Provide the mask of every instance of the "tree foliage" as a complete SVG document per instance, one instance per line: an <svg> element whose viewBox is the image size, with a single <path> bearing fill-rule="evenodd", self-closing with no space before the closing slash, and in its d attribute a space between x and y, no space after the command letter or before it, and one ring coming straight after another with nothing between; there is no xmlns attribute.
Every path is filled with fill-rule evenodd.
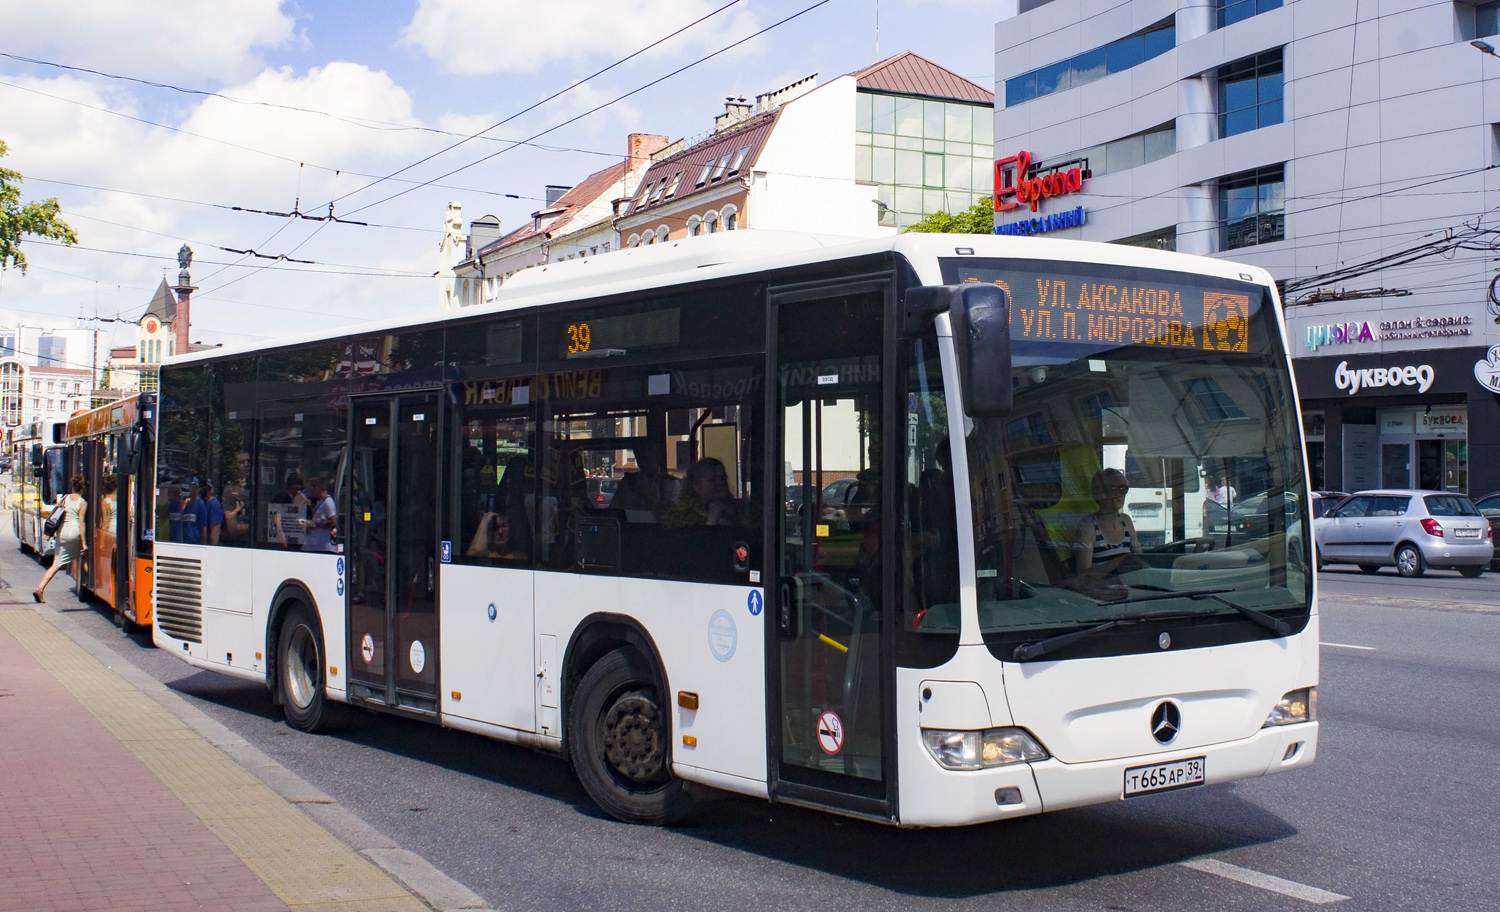
<svg viewBox="0 0 1500 912"><path fill-rule="evenodd" d="M60 218L60 205L56 198L22 204L20 200L20 188L23 178L19 172L0 167L0 269L13 265L26 273L26 259L19 249L22 237L26 235L53 239L69 245L76 243L77 238L73 228ZM4 142L0 139L0 157L6 156L8 149Z"/></svg>
<svg viewBox="0 0 1500 912"><path fill-rule="evenodd" d="M956 214L951 214L941 211L928 215L905 230L910 232L933 233L992 234L994 229L993 199L988 196L980 198L970 207Z"/></svg>

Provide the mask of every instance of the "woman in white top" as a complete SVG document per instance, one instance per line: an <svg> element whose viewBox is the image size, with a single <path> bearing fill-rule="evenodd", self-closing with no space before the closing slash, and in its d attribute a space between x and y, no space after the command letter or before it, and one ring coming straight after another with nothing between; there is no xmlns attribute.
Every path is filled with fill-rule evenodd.
<svg viewBox="0 0 1500 912"><path fill-rule="evenodd" d="M34 600L39 603L45 602L44 591L50 582L63 568L77 560L87 548L83 533L83 512L88 505L82 494L86 487L85 479L80 475L75 475L72 481L72 492L61 500L64 511L62 522L54 539L54 558L33 594Z"/></svg>

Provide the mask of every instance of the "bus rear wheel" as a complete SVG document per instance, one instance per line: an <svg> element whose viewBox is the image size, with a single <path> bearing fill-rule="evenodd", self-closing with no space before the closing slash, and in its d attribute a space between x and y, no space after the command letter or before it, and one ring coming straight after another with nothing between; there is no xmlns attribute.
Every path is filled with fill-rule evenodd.
<svg viewBox="0 0 1500 912"><path fill-rule="evenodd" d="M334 707L328 702L323 674L324 650L321 628L308 609L299 603L290 607L279 632L277 680L286 720L294 728L311 733L327 729L332 724Z"/></svg>
<svg viewBox="0 0 1500 912"><path fill-rule="evenodd" d="M575 771L589 796L606 812L623 822L665 826L683 818L694 804L684 782L672 775L670 767L670 727L657 690L652 667L634 649L622 648L606 654L585 673L571 701L568 724L569 752Z"/></svg>

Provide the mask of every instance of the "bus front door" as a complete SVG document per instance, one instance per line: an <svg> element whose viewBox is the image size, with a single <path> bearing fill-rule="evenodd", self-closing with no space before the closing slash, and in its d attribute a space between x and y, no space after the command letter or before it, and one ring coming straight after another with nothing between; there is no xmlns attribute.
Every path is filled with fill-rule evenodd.
<svg viewBox="0 0 1500 912"><path fill-rule="evenodd" d="M888 820L894 815L894 755L888 722L891 634L885 621L892 532L882 521L889 469L882 462L896 447L881 445L886 408L884 357L890 281L883 277L831 287L773 289L770 297L775 338L775 405L771 412L779 429L770 458L775 480L767 524L772 529L778 570L767 593L775 636L768 736L774 798L837 808Z"/></svg>
<svg viewBox="0 0 1500 912"><path fill-rule="evenodd" d="M346 495L348 542L348 623L351 700L424 714L438 711L437 587L439 554L437 549L438 457L440 402L437 392L417 392L357 399L353 407L351 462Z"/></svg>

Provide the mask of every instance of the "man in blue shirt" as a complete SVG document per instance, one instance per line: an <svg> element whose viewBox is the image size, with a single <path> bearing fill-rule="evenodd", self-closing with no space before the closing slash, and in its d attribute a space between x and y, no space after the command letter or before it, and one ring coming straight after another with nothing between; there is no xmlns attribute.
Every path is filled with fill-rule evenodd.
<svg viewBox="0 0 1500 912"><path fill-rule="evenodd" d="M196 482L188 485L186 498L181 508L181 520L182 542L189 544L201 544L208 517L208 508L200 496L200 488Z"/></svg>
<svg viewBox="0 0 1500 912"><path fill-rule="evenodd" d="M202 502L205 506L204 525L200 534L201 543L211 545L218 545L221 531L224 520L224 511L221 500L214 494L212 481L205 481L202 487Z"/></svg>

